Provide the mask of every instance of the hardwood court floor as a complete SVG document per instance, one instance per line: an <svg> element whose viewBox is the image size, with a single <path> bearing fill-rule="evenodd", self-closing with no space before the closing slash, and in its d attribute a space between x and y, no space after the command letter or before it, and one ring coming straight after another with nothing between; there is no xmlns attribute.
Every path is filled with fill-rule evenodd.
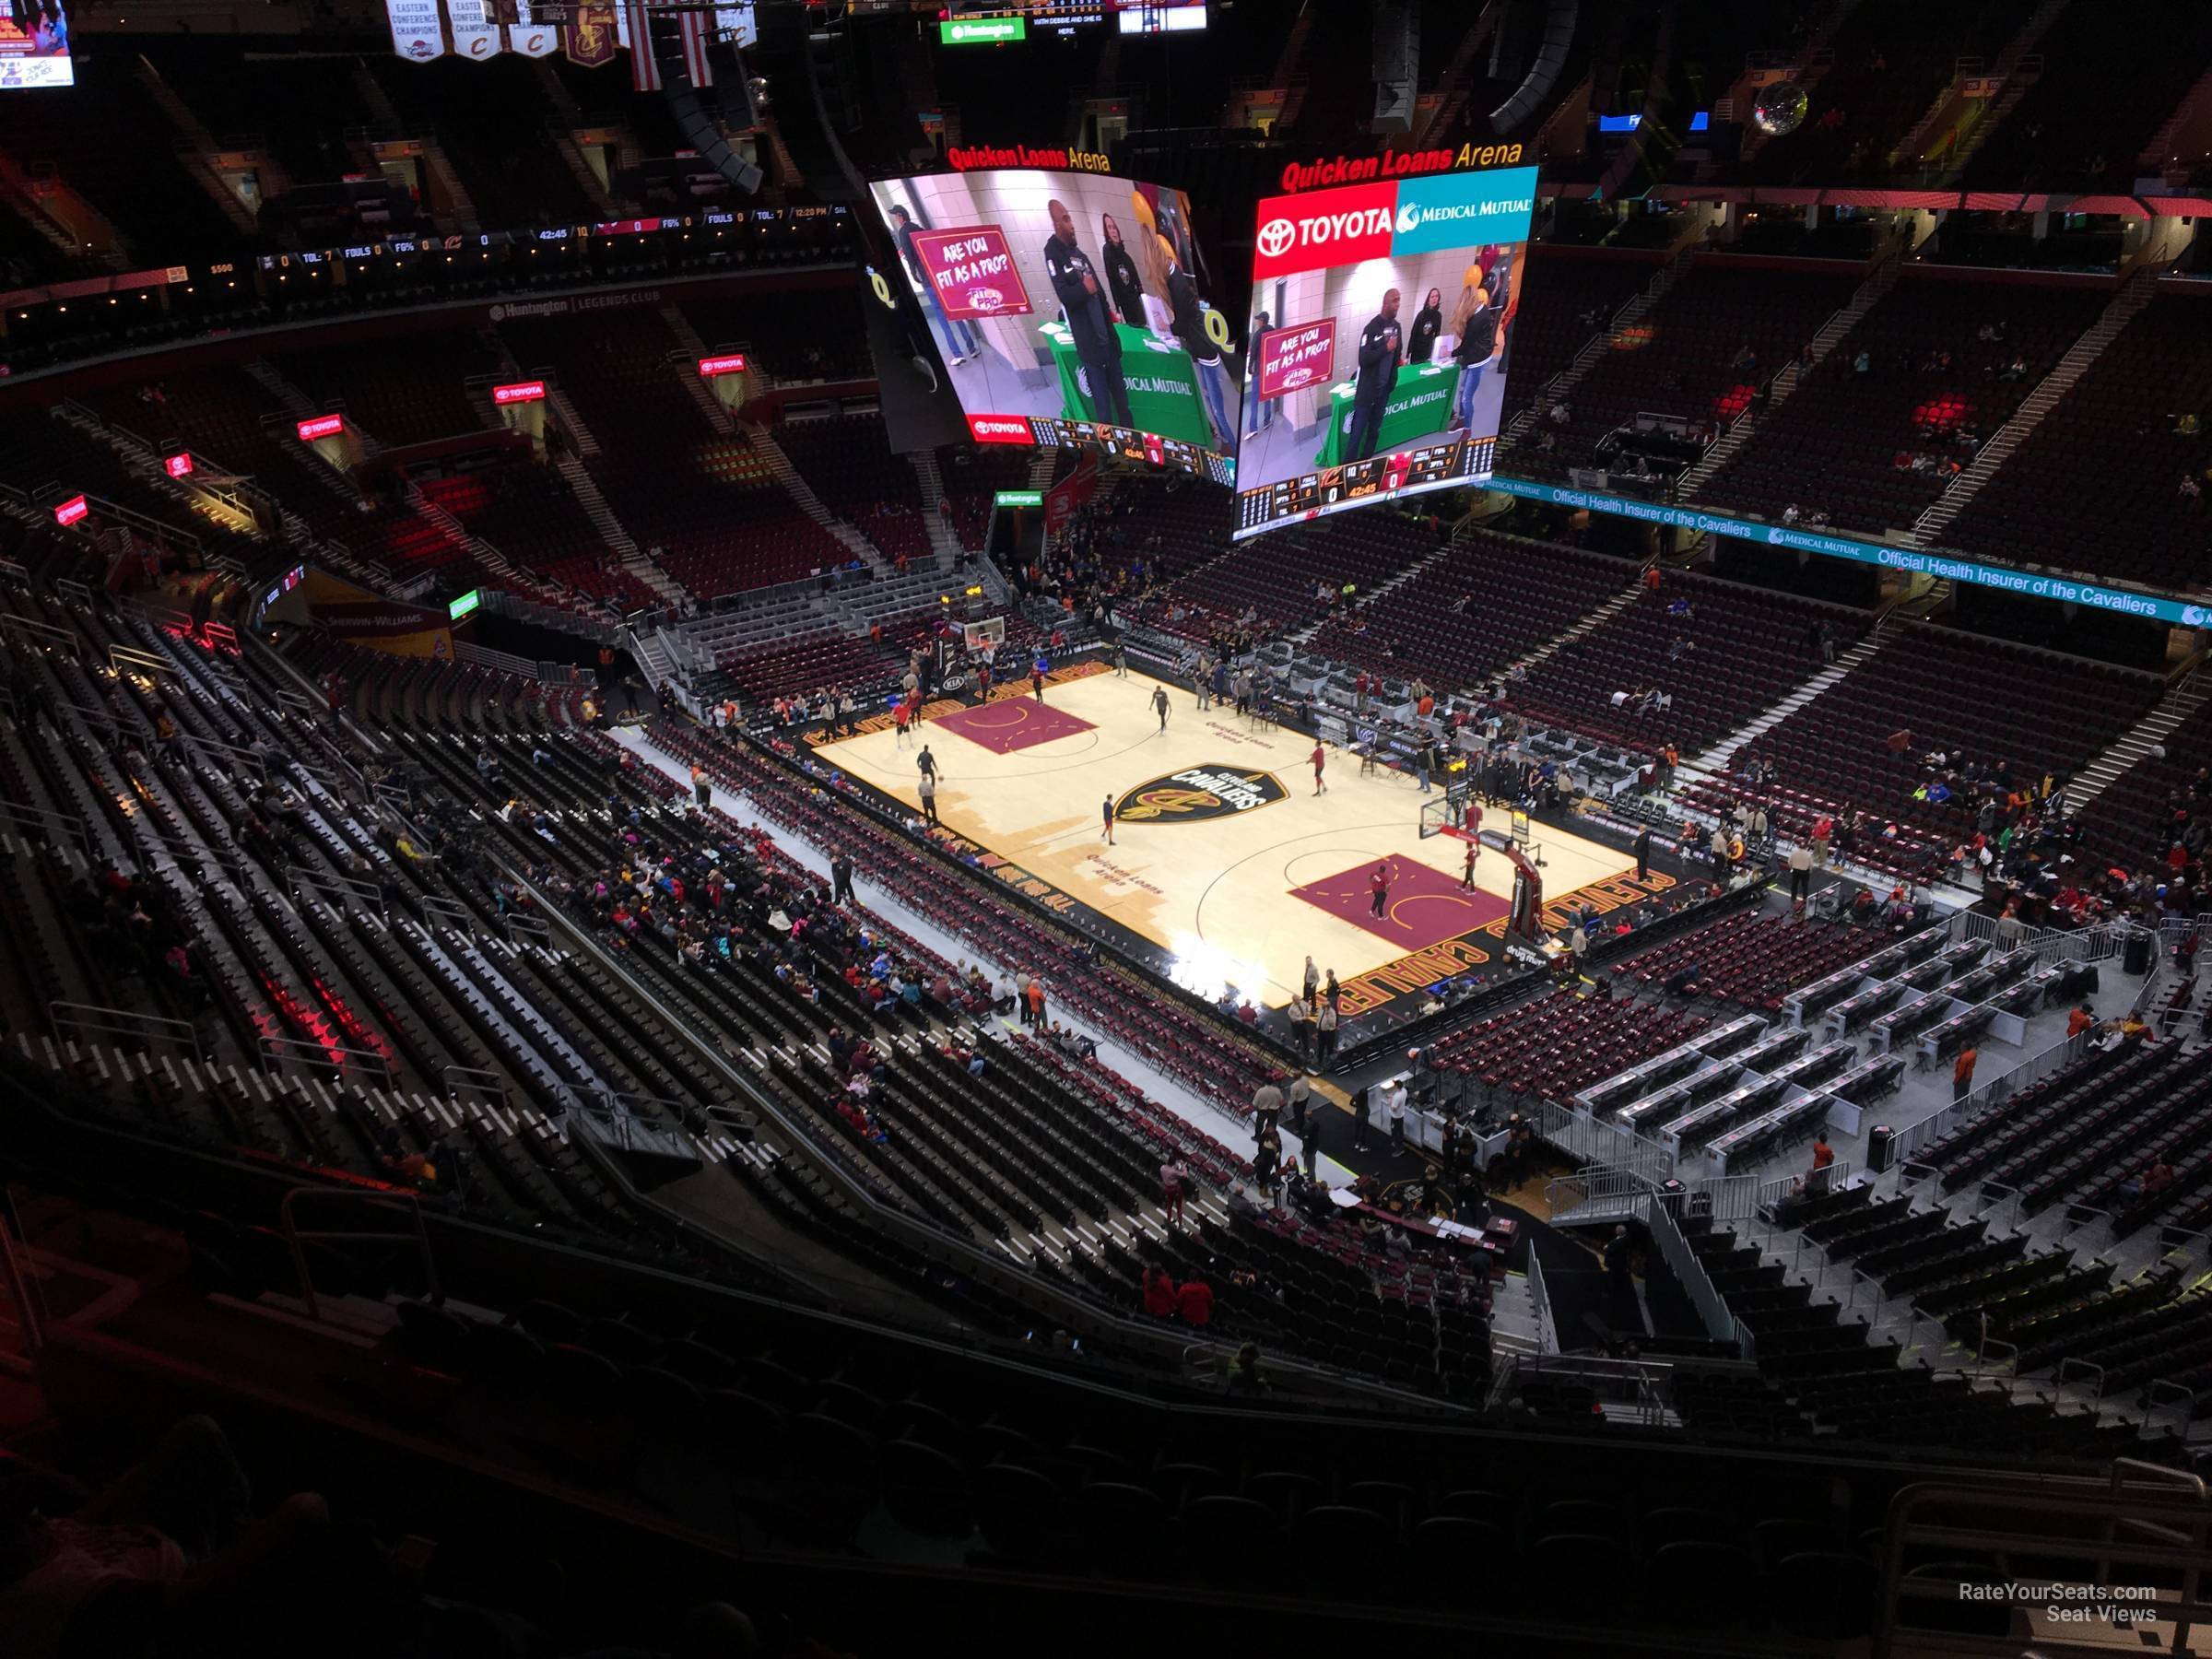
<svg viewBox="0 0 2212 1659"><path fill-rule="evenodd" d="M1030 688L1004 687L989 707L930 721L903 747L889 728L820 746L814 754L918 809L918 749L926 743L938 767L937 811L945 825L1174 955L1177 982L1213 995L1226 982L1262 1006L1279 1006L1292 996L1308 954L1344 981L1500 919L1512 889L1512 867L1493 851L1477 862L1478 894L1459 894L1465 844L1453 837L1418 838L1419 792L1413 777L1381 769L1364 779L1349 751L1328 750L1328 794L1314 797L1310 739L1216 710L1199 712L1191 691L1167 687L1171 709L1164 734L1150 700L1159 682L1134 671L1126 678L1103 673L1047 686L1048 720L1017 714ZM1538 826L1547 901L1632 867L1626 855L1549 827ZM1405 863L1382 920L1369 917L1369 872L1382 858ZM1101 841L1101 801L1111 795L1119 806L1114 846Z"/></svg>

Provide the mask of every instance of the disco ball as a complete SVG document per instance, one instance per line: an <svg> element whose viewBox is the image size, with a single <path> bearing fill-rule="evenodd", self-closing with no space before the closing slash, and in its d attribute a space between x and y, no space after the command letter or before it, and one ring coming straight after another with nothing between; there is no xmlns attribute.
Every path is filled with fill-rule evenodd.
<svg viewBox="0 0 2212 1659"><path fill-rule="evenodd" d="M1771 136L1783 136L1794 132L1801 125L1807 112L1809 100L1803 88L1794 82L1783 81L1771 84L1761 89L1754 104L1752 119L1759 130Z"/></svg>

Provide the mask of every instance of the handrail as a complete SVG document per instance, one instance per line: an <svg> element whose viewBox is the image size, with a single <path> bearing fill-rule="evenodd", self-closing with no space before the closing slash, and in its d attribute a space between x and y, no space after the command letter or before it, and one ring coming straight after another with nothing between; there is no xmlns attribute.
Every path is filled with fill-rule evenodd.
<svg viewBox="0 0 2212 1659"><path fill-rule="evenodd" d="M67 840L88 850L93 843L93 836L81 815L67 814L30 804L8 800L0 800L0 822L12 823L27 829L35 828L49 832L57 826L69 832Z"/></svg>
<svg viewBox="0 0 2212 1659"><path fill-rule="evenodd" d="M413 1222L414 1239L423 1268L425 1287L433 1304L443 1301L418 1195L398 1190L370 1194L341 1187L300 1186L287 1191L279 1204L280 1230L288 1245L310 1317L320 1320L319 1304L302 1242L406 1242L406 1236L398 1233L335 1231L301 1232L295 1217L296 1201L304 1195L354 1199L378 1205L393 1201L406 1205Z"/></svg>
<svg viewBox="0 0 2212 1659"><path fill-rule="evenodd" d="M2055 1374L2055 1382L2061 1389L2066 1386L2070 1374L2077 1371L2094 1373L2094 1389L2089 1397L2092 1403L2100 1400L2106 1384L2107 1371L2105 1366L2074 1356L2068 1356L2061 1360Z"/></svg>
<svg viewBox="0 0 2212 1659"><path fill-rule="evenodd" d="M1662 1255L1699 1312L1711 1336L1717 1341L1729 1341L1734 1335L1735 1321L1704 1266L1679 1229L1673 1212L1682 1194L1656 1194L1642 1200L1644 1219Z"/></svg>
<svg viewBox="0 0 2212 1659"><path fill-rule="evenodd" d="M559 923L582 951L625 984L629 993L691 1041L700 1060L735 1086L749 1106L802 1147L821 1174L867 1210L888 1235L935 1259L956 1259L982 1282L994 1282L1003 1273L1022 1277L1029 1291L1059 1304L1088 1328L1108 1330L1139 1346L1157 1341L1160 1333L1083 1293L1039 1279L1033 1273L901 1208L853 1167L825 1152L825 1141L791 1117L775 1095L712 1042L665 1010L655 994L607 955L598 942L563 915ZM1278 1374L1310 1376L1361 1395L1434 1412L1439 1403L1392 1383L1311 1361L1280 1359L1270 1362ZM540 899L542 914L559 915L543 909L545 895L524 876L506 865L508 875Z"/></svg>
<svg viewBox="0 0 2212 1659"><path fill-rule="evenodd" d="M197 1030L188 1022L112 1006L53 1000L45 1005L48 1016L58 1038L66 1030L131 1036L145 1041L173 1041L196 1057L202 1050Z"/></svg>
<svg viewBox="0 0 2212 1659"><path fill-rule="evenodd" d="M2008 1396L2018 1381L2017 1371L2018 1353L2018 1346L2002 1338L1989 1335L1984 1329L1979 1335L1976 1347L1973 1381L1978 1384L1985 1374L1985 1364L1990 1347L2001 1347L2006 1351L2007 1362L2015 1368L2015 1375L2006 1380Z"/></svg>
<svg viewBox="0 0 2212 1659"><path fill-rule="evenodd" d="M441 1068L440 1076L449 1097L456 1097L465 1092L488 1096L497 1102L504 1103L507 1098L504 1076L495 1071L450 1063Z"/></svg>
<svg viewBox="0 0 2212 1659"><path fill-rule="evenodd" d="M317 1069L343 1072L345 1064L337 1056L352 1057L371 1063L372 1068L390 1077L391 1072L390 1058L375 1051L289 1037L266 1035L261 1038L256 1048L264 1063L273 1067L289 1064L300 1064ZM327 1066L314 1066L317 1059L327 1060Z"/></svg>
<svg viewBox="0 0 2212 1659"><path fill-rule="evenodd" d="M1947 1653L2013 1655L2021 1652L2021 1638L2010 1629L1988 1636L1957 1630L1955 1618L1939 1627L1907 1626L1900 1631L1900 1605L1907 1597L1955 1606L1960 1580L1936 1572L1905 1574L1907 1552L1917 1546L1941 1560L2015 1555L2036 1560L2077 1554L2073 1525L2083 1517L2100 1520L2104 1535L2089 1583L2059 1581L2076 1591L2103 1591L2102 1596L2081 1593L2063 1598L2068 1608L2142 1606L2145 1623L2154 1617L2178 1625L2172 1643L2159 1642L2160 1652L2187 1653L2187 1630L2212 1613L2197 1594L2209 1522L2200 1481L2183 1472L2118 1459L2111 1486L2102 1490L2006 1488L1998 1490L1928 1481L1906 1486L1891 1500L1885 1526L1880 1578L1884 1592L1872 1635L1871 1659L1891 1659L1903 1647L1919 1647L1924 1636ZM2166 1598L2142 1584L2111 1583L2112 1569L2180 1569L2183 1583L2178 1598ZM2125 1491L2119 1477L2124 1464L2163 1477L2178 1477L2194 1484L2195 1491ZM2159 1543L2121 1537L2122 1528L2151 1532ZM2050 1518L2040 1532L2029 1533L2022 1525L2027 1517ZM1988 1522L1974 1524L1974 1511L1996 1512Z"/></svg>

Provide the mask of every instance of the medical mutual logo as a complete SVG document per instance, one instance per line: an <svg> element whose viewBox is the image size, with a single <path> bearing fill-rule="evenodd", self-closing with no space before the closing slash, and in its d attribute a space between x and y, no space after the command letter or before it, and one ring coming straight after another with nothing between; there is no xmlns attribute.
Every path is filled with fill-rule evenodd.
<svg viewBox="0 0 2212 1659"><path fill-rule="evenodd" d="M1536 171L1534 167L1401 181L1398 184L1392 253L1397 255L1525 241L1529 234L1536 196Z"/></svg>

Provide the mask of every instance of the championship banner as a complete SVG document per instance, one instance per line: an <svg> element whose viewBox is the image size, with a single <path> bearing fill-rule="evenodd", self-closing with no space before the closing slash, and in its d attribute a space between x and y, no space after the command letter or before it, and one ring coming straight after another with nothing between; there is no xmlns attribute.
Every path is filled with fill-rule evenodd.
<svg viewBox="0 0 2212 1659"><path fill-rule="evenodd" d="M413 62L427 62L444 55L445 41L438 0L386 0L388 23L395 53Z"/></svg>
<svg viewBox="0 0 2212 1659"><path fill-rule="evenodd" d="M456 56L472 61L483 61L501 53L503 46L500 31L492 20L485 0L446 0L446 11L453 51Z"/></svg>
<svg viewBox="0 0 2212 1659"><path fill-rule="evenodd" d="M947 316L956 320L1029 314L1032 308L1002 230L994 225L949 229L912 231L911 241Z"/></svg>
<svg viewBox="0 0 2212 1659"><path fill-rule="evenodd" d="M573 10L563 27L565 55L579 67L594 68L612 63L618 48L615 7L610 5L586 4Z"/></svg>
<svg viewBox="0 0 2212 1659"><path fill-rule="evenodd" d="M527 0L514 0L514 21L507 26L506 36L508 49L517 54L531 59L549 58L561 45L561 33L559 25L535 19Z"/></svg>
<svg viewBox="0 0 2212 1659"><path fill-rule="evenodd" d="M1335 321L1332 317L1303 325L1272 330L1262 337L1258 356L1256 395L1263 399L1277 398L1300 387L1330 379L1335 347Z"/></svg>

